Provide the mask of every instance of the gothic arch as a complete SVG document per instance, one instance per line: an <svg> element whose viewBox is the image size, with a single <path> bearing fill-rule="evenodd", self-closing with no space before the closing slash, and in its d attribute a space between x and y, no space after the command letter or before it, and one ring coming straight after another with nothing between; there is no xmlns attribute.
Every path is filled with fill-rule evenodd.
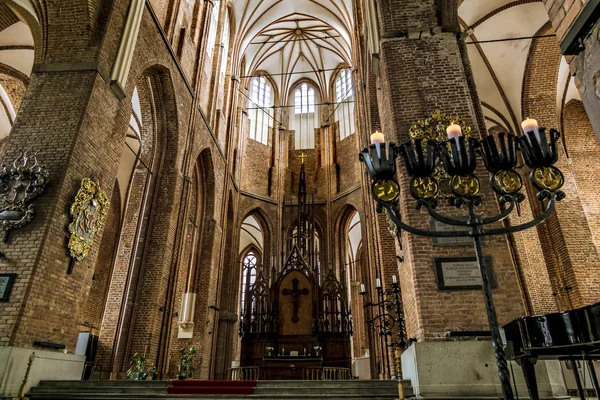
<svg viewBox="0 0 600 400"><path fill-rule="evenodd" d="M99 360L113 377L121 376L128 367L129 359L134 352L143 352L146 348L151 357L157 356L161 345L163 314L158 310L167 299L167 287L156 276L167 275L171 268L174 236L163 234L174 219L171 214L175 211L176 165L174 158L178 155L178 129L176 100L169 70L159 64L146 69L133 83L139 100L140 119L139 136L139 148L136 152L124 142L124 154L134 153L133 169L125 194L121 230L100 337ZM135 311L139 304L155 304L150 313L143 315Z"/></svg>
<svg viewBox="0 0 600 400"><path fill-rule="evenodd" d="M593 241L586 215L582 197L577 187L578 176L568 160L567 150L569 142L568 135L564 134L566 140L559 142L560 153L557 165L564 173L566 198L557 205L555 213L543 224L537 227L543 262L523 269L523 274L531 291L537 294L539 289L542 294L531 299L535 312L548 312L542 309L548 305L540 304L542 300L549 305L556 305L559 310L570 309L597 301L597 295L591 291L591 287L597 287L597 281L588 279L586 274L599 258L597 249ZM560 65L562 58L558 42L554 37L532 39L522 91L523 115L536 117L542 126L559 128L560 116L557 111L561 101L557 101ZM542 211L539 202L535 201L535 192L528 181L526 187L532 214L539 215ZM544 277L547 273L549 284L547 288L539 287L540 276ZM548 22L536 35L553 31L551 26ZM536 249L520 248L520 252L524 251L528 255ZM538 277L531 276L534 269Z"/></svg>
<svg viewBox="0 0 600 400"><path fill-rule="evenodd" d="M257 221L261 228L263 237L263 249L261 250L262 260L262 264L266 269L271 267L270 257L273 253L274 245L272 241L273 233L273 225L267 213L260 207L255 207L250 210L242 214L243 216L240 221L240 230L243 223L249 216L253 216Z"/></svg>
<svg viewBox="0 0 600 400"><path fill-rule="evenodd" d="M345 265L348 261L347 248L347 244L350 225L355 215L358 214L360 222L362 219L358 210L353 204L347 203L338 214L335 226L335 238L337 239L335 245L335 260L338 267L341 271L343 265ZM350 273L349 267L347 270L348 276L357 275ZM362 241L363 233L361 229L361 243Z"/></svg>

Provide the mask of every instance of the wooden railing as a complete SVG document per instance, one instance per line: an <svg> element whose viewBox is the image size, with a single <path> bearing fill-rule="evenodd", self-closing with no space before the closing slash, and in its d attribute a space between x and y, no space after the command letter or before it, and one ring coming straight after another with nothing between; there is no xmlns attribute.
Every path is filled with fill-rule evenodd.
<svg viewBox="0 0 600 400"><path fill-rule="evenodd" d="M352 378L351 370L348 368L325 367L321 368L302 368L302 380L351 380ZM260 380L264 378L260 367L237 367L233 368L226 369L226 380Z"/></svg>
<svg viewBox="0 0 600 400"><path fill-rule="evenodd" d="M230 368L226 370L226 380L258 380L260 375L260 367L236 367L234 368Z"/></svg>
<svg viewBox="0 0 600 400"><path fill-rule="evenodd" d="M342 368L324 367L323 370L323 380L348 380L352 379L351 373L350 369L346 368Z"/></svg>

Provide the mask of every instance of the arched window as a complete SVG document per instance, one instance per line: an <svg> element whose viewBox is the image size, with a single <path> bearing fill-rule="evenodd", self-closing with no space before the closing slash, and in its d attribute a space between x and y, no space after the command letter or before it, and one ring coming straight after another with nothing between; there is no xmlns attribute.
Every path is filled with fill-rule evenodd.
<svg viewBox="0 0 600 400"><path fill-rule="evenodd" d="M242 284L241 293L240 310L245 311L245 306L246 296L256 281L257 259L253 251L247 253L242 262Z"/></svg>
<svg viewBox="0 0 600 400"><path fill-rule="evenodd" d="M221 41L222 52L221 56L220 75L219 79L221 87L224 83L227 70L228 55L229 51L230 31L230 24L229 13L227 12L225 17Z"/></svg>
<svg viewBox="0 0 600 400"><path fill-rule="evenodd" d="M336 92L336 104L335 117L339 124L339 128L340 140L342 140L350 135L354 133L354 92L352 78L352 71L349 69L342 69L337 76L335 88Z"/></svg>
<svg viewBox="0 0 600 400"><path fill-rule="evenodd" d="M209 59L212 57L214 51L217 31L218 21L220 9L220 0L215 0L212 11L211 18L210 26L207 41L207 52Z"/></svg>
<svg viewBox="0 0 600 400"><path fill-rule="evenodd" d="M306 83L302 83L294 92L294 115L290 116L291 124L291 129L295 131L295 150L314 148L314 129L318 127L319 121L316 106L316 96L315 89Z"/></svg>
<svg viewBox="0 0 600 400"><path fill-rule="evenodd" d="M351 271L351 277L354 278L356 277L356 264L361 260L358 260L358 252L360 248L362 240L362 234L360 217L358 213L359 212L355 212L352 218L348 227L347 235L346 240L346 258L345 263L351 267L345 269Z"/></svg>
<svg viewBox="0 0 600 400"><path fill-rule="evenodd" d="M258 77L253 77L251 84L251 102L248 109L248 116L250 120L250 129L249 138L266 145L268 144L269 134L269 128L273 126L271 117L267 113L267 109L273 105L272 92L272 88L267 78L262 76Z"/></svg>

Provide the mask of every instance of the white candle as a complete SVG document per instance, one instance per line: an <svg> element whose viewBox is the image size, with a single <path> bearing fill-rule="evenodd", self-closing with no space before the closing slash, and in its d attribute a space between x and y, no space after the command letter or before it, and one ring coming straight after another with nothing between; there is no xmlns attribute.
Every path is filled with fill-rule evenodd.
<svg viewBox="0 0 600 400"><path fill-rule="evenodd" d="M398 276L394 275L392 277L392 283L396 284L397 282L397 277Z"/></svg>
<svg viewBox="0 0 600 400"><path fill-rule="evenodd" d="M380 278L376 278L376 286L377 288L381 288L381 282Z"/></svg>
<svg viewBox="0 0 600 400"><path fill-rule="evenodd" d="M361 283L360 288L360 293L366 293L365 285Z"/></svg>
<svg viewBox="0 0 600 400"><path fill-rule="evenodd" d="M378 158L381 158L381 144L385 144L385 137L383 133L378 131L377 131L371 135L371 144L375 144Z"/></svg>
<svg viewBox="0 0 600 400"><path fill-rule="evenodd" d="M539 142L541 139L540 133L539 129L539 126L537 120L530 118L526 118L522 123L521 125L524 133L528 132L533 131Z"/></svg>
<svg viewBox="0 0 600 400"><path fill-rule="evenodd" d="M462 131L460 125L456 124L453 121L447 128L447 133L448 139L456 139L461 136L462 136Z"/></svg>
<svg viewBox="0 0 600 400"><path fill-rule="evenodd" d="M378 131L377 131L371 135L371 143L374 144L380 144L385 143L385 137L383 133Z"/></svg>

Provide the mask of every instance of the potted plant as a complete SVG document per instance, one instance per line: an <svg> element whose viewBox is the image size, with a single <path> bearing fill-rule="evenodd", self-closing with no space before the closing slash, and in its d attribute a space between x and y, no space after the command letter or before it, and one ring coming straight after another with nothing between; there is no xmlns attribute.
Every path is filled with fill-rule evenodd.
<svg viewBox="0 0 600 400"><path fill-rule="evenodd" d="M145 355L140 355L136 352L132 358L130 362L130 367L127 371L127 378L130 380L142 381L147 379L149 375L150 376L154 375L156 369L149 362Z"/></svg>
<svg viewBox="0 0 600 400"><path fill-rule="evenodd" d="M183 348L179 350L178 375L178 379L183 380L187 378L191 378L195 369L192 364L193 357L196 353L196 350L194 346L191 346L187 349Z"/></svg>

